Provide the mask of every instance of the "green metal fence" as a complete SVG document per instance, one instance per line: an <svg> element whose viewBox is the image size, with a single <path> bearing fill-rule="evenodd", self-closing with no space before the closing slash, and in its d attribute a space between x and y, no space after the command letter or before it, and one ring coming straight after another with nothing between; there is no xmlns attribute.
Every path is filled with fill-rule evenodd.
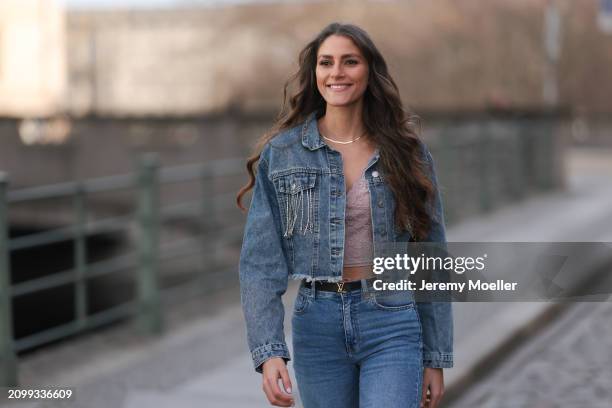
<svg viewBox="0 0 612 408"><path fill-rule="evenodd" d="M157 155L147 154L140 159L134 173L105 177L79 182L72 182L8 191L9 180L5 173L0 173L0 385L17 386L17 352L127 317L134 317L142 331L153 334L163 331L162 302L178 290L198 293L202 286L190 282L160 291L159 280L159 262L197 253L202 253L202 268L213 269L215 275L231 272L216 269L215 252L218 247L241 237L242 226L225 228L217 222L215 214L218 207L232 201L235 193L213 194L213 182L215 178L243 174L244 159L219 160L207 163L160 168ZM75 291L75 319L70 322L15 340L13 330L12 301L16 297L34 293L72 283ZM9 207L16 204L61 197L73 199L74 224L9 240ZM67 240L72 240L74 247L74 268L11 285L10 253L14 251ZM137 295L135 299L98 313L88 314L88 280L129 268L136 269ZM87 263L87 236L94 233L124 230L135 223L138 235L136 251L93 263ZM137 201L135 214L92 221L87 221L88 208L86 198L89 194L134 189ZM164 219L178 216L195 216L202 225L201 237L181 239L160 247L160 227ZM193 201L160 207L160 187L165 184L198 181L201 187L199 198ZM214 231L214 238L208 235L204 231ZM201 280L210 280L210 274Z"/></svg>
<svg viewBox="0 0 612 408"><path fill-rule="evenodd" d="M114 321L127 316L136 317L140 328L150 333L162 332L161 304L176 297L176 291L181 291L181 296L201 293L203 285L210 286L217 276L235 276L235 271L217 266L216 253L229 242L241 238L243 225L229 226L214 214L234 202L235 192L220 195L214 191L213 180L218 177L244 174L244 159L221 160L199 165L186 165L160 169L156 155L146 155L140 160L135 173L12 191L7 191L8 181L6 175L0 173L0 384L12 385L17 383L16 356L19 351ZM471 122L453 121L439 125L429 144L435 159L444 200L447 224L452 224L463 218L490 210L525 197L534 192L560 187L562 181L556 169L561 168L563 143L554 133L555 120L480 120ZM11 303L13 298L66 284L74 284L76 318L72 322L16 340L13 335ZM74 204L75 223L66 227L12 239L8 238L8 206L16 203L46 199L54 197L72 197ZM10 252L66 239L74 240L74 269L10 285ZM89 314L87 308L88 279L122 270L135 267L138 287L136 299L99 313ZM87 263L86 236L99 231L121 230L135 223L138 231L137 250L133 253L93 263ZM137 214L87 222L86 198L88 194L135 188L137 192ZM189 282L175 288L159 289L159 262L194 254L201 254L200 270L206 267L214 272L198 275L202 282ZM160 246L161 223L168 218L185 215L198 217L203 231L214 231L214 238L202 232L201 237L180 239ZM164 185L186 181L200 181L200 196L197 200L160 207L160 188Z"/></svg>
<svg viewBox="0 0 612 408"><path fill-rule="evenodd" d="M501 120L494 118L481 118L477 121L449 120L439 120L434 131L430 130L431 138L427 141L435 161L444 204L446 224L450 225L469 217L485 213L508 204L519 201L535 193L562 188L564 184L564 153L566 142L557 132L558 121L554 118L537 118L531 118Z"/></svg>

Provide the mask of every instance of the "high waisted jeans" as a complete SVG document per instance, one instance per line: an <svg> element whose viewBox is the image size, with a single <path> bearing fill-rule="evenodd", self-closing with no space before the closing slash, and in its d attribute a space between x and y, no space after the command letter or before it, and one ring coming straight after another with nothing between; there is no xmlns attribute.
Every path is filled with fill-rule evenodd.
<svg viewBox="0 0 612 408"><path fill-rule="evenodd" d="M294 305L292 320L292 332L295 374L300 396L305 408L409 408L418 407L420 402L423 369L421 327L415 303L407 292L378 292L362 280L362 288L343 293L316 290L300 286Z"/></svg>

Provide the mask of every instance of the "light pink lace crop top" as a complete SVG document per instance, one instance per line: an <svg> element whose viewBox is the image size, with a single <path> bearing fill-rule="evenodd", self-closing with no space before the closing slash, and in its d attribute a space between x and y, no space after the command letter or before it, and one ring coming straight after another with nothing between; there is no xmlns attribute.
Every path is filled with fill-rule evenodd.
<svg viewBox="0 0 612 408"><path fill-rule="evenodd" d="M363 174L360 179L354 182L347 194L346 198L345 231L344 266L355 266L372 265L373 257L372 232L372 227L370 205L370 197L366 179Z"/></svg>

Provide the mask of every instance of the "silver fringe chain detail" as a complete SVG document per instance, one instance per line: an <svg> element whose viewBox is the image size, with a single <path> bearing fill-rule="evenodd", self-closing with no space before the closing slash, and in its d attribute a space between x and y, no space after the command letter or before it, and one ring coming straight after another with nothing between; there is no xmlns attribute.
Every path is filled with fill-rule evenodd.
<svg viewBox="0 0 612 408"><path fill-rule="evenodd" d="M302 232L303 236L307 231L313 234L314 220L314 194L311 190L313 189L308 189L307 192L308 203L307 212L307 219L306 224Z"/></svg>
<svg viewBox="0 0 612 408"><path fill-rule="evenodd" d="M314 193L309 189L305 190L303 189L296 193L289 194L287 198L285 212L286 219L285 226L284 237L291 237L293 234L294 228L299 216L300 218L299 230L304 235L308 232L312 233L314 228ZM306 211L306 222L304 223L305 213ZM305 193L307 197L303 197Z"/></svg>

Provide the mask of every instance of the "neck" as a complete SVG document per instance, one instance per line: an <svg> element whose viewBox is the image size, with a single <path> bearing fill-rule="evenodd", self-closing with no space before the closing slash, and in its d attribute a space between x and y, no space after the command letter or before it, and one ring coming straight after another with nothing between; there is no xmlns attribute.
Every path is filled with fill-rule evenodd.
<svg viewBox="0 0 612 408"><path fill-rule="evenodd" d="M357 138L363 134L365 130L362 119L361 107L356 108L354 107L335 107L328 105L324 116L319 121L319 128L322 134L327 137L342 141L350 141Z"/></svg>

